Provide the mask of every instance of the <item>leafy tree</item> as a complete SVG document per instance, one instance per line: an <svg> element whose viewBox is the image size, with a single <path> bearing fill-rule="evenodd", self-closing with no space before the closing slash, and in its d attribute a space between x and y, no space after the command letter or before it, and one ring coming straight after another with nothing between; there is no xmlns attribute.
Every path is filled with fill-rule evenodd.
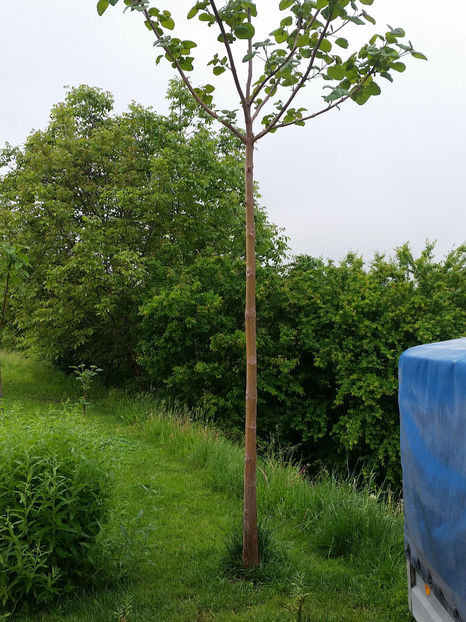
<svg viewBox="0 0 466 622"><path fill-rule="evenodd" d="M215 76L229 73L235 86L243 119L238 123L237 109L217 110L213 103L214 85L195 86L188 75L194 68L196 42L170 34L175 28L175 20L169 11L150 5L150 0L124 0L125 7L141 13L148 29L153 33L159 54L156 60L166 59L178 73L195 101L206 113L229 129L244 144L246 231L246 396L243 563L246 567L258 565L256 486L256 441L257 373L255 289L256 280L253 164L255 144L267 134L291 125L301 125L351 99L362 105L382 91L375 80L378 75L392 81L392 72L403 72L406 66L400 59L407 55L426 58L402 40L405 34L402 28L391 28L383 34L376 34L357 52L348 53L349 41L341 36L342 29L349 25L362 25L376 22L365 10L374 0L282 0L273 3L272 11L277 8L283 13L283 17L265 40L256 36L256 27L259 23L256 3L250 0L230 0L220 7L215 0L199 0L188 10L187 19L197 18L218 33L215 42L208 45L216 51L208 62ZM324 106L311 111L298 103L298 95L310 82L324 80ZM97 9L101 16L110 5L115 6L120 0L98 0ZM266 12L271 13L270 2Z"/></svg>
<svg viewBox="0 0 466 622"><path fill-rule="evenodd" d="M239 427L241 422L238 410L244 397L238 382L239 374L244 371L243 355L244 347L244 333L242 329L241 302L244 298L242 285L245 262L228 256L200 257L181 271L171 269L166 281L143 307L143 318L139 348L141 365L149 377L151 385L158 394L165 394L192 407L199 407L208 415L231 430Z"/></svg>
<svg viewBox="0 0 466 622"><path fill-rule="evenodd" d="M230 435L237 438L244 424L244 418L241 414L244 392L237 380L245 372L244 349L244 262L229 256L198 257L195 262L181 270L171 270L167 279L143 307L143 317L138 348L140 364L156 394L164 394L195 408L200 408ZM288 315L288 298L283 275L283 267L258 265L258 352L263 362L258 378L260 403L264 412L261 429L263 437L273 434L287 440L287 411L295 407L301 412L295 402L302 398L301 389L290 378L289 373L296 363L294 333Z"/></svg>
<svg viewBox="0 0 466 622"><path fill-rule="evenodd" d="M237 139L224 132L214 132L176 82L170 88L171 114L166 118L133 103L125 114L112 116L113 99L109 93L84 86L70 90L64 101L53 108L49 127L29 136L23 149L4 149L3 161L11 167L0 182L0 192L12 234L28 246L33 269L27 287L17 295L14 317L21 330L21 344L56 360L66 369L69 365L96 364L105 369L108 378L138 378L141 373L137 350L140 306L166 278L167 271L191 263L200 255L217 254L241 258L244 253L241 242L244 218L241 205L242 169ZM263 262L276 261L285 245L267 222L263 211L258 209L256 214L259 224L259 252Z"/></svg>

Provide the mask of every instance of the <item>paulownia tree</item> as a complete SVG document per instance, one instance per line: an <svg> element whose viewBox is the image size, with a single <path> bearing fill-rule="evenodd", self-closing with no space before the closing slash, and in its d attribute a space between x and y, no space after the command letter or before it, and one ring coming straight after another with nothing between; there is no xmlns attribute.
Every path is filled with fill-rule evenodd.
<svg viewBox="0 0 466 622"><path fill-rule="evenodd" d="M250 0L230 0L219 6L217 0L200 0L188 9L187 19L197 18L215 32L213 43L201 38L211 56L207 63L215 76L226 74L234 84L240 107L220 111L213 103L214 84L195 85L190 76L194 68L196 42L175 34L175 21L170 11L161 8L162 1L138 0L122 0L128 9L140 12L148 29L153 33L155 46L159 52L156 60L166 59L178 74L193 98L205 112L228 128L244 144L246 233L246 394L243 559L244 566L249 567L259 564L257 535L256 482L256 431L257 385L255 281L254 180L253 165L254 149L257 142L268 134L292 125L300 126L350 100L362 105L372 96L380 95L381 89L375 79L379 76L392 81L392 73L405 71L404 56L425 57L404 40L403 28L390 28L383 34L375 34L358 51L348 52L349 42L340 34L344 28L376 22L366 11L366 6L373 4L373 0L269 0L257 3ZM313 109L302 106L298 101L304 88L319 81L323 84L323 105ZM264 21L258 15L258 7L263 9L267 22L274 11L281 11L282 16L266 38L256 35ZM120 0L99 0L96 8L101 16L110 5L115 6Z"/></svg>

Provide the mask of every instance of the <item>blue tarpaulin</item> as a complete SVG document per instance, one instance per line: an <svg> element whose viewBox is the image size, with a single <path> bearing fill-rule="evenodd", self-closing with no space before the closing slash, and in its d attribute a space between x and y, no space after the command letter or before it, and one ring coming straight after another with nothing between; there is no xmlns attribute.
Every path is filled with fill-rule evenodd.
<svg viewBox="0 0 466 622"><path fill-rule="evenodd" d="M405 520L405 541L408 558L450 613L454 619L466 621L466 338L415 347L403 352L399 362L399 400L401 424L401 454L403 473L403 489Z"/></svg>

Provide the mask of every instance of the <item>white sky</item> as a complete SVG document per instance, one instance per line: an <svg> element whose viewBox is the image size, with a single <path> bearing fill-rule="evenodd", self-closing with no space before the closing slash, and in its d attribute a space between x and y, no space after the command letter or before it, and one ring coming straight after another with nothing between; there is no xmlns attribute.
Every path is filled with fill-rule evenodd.
<svg viewBox="0 0 466 622"><path fill-rule="evenodd" d="M378 79L383 94L360 107L350 102L300 128L286 128L260 141L256 157L256 177L271 220L286 231L293 252L340 259L349 249L363 254L369 260L375 251L390 253L407 240L418 253L427 239L436 240L439 257L466 240L466 41L463 33L466 23L466 3L462 0L451 0L442 11L424 0L376 0L368 10L377 20L377 27L357 28L354 34L367 40L374 31L384 32L387 24L404 27L415 48L429 56L429 62L409 58L405 74L396 74L394 84ZM113 92L119 113L133 100L164 113L167 109L164 98L171 69L165 62L156 67L151 37L136 14L122 14L122 2L99 19L93 0L0 0L0 52L3 93L0 99L0 143L21 144L31 130L46 127L51 106L64 98L64 85L90 84ZM258 0L258 7L267 6L265 25L272 27L269 8L279 0ZM181 6L185 14L195 0L164 1L164 6ZM217 83L211 73L199 73L198 83ZM206 27L192 21L202 38ZM223 89L223 98L227 100L231 91ZM196 40L187 29L186 37Z"/></svg>

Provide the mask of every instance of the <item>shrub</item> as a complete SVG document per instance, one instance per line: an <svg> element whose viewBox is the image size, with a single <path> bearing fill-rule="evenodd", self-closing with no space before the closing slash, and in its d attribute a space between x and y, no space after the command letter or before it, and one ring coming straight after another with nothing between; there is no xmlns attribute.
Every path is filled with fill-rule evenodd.
<svg viewBox="0 0 466 622"><path fill-rule="evenodd" d="M466 331L466 319L463 281L466 261L466 247L458 247L441 263L435 259L432 245L428 244L418 259L414 258L408 246L398 249L393 259L377 256L368 267L360 257L351 253L338 264L302 255L280 271L274 266L258 266L257 312L258 316L258 403L260 440L266 442L271 438L300 448L301 456L332 470L349 464L367 474L375 471L379 481L387 480L393 488L400 488L399 433L397 366L399 356L406 348L425 342L460 337ZM182 270L174 270L142 308L141 337L138 347L140 364L157 393L177 399L191 407L198 406L232 438L243 427L244 363L243 262L228 256L198 257Z"/></svg>
<svg viewBox="0 0 466 622"><path fill-rule="evenodd" d="M92 444L82 435L73 434L69 426L56 426L45 432L24 425L10 430L10 439L0 433L0 603L14 609L20 604L43 604L91 581L93 576L93 564L92 559L97 537L107 513L108 478L101 463L92 457Z"/></svg>
<svg viewBox="0 0 466 622"><path fill-rule="evenodd" d="M402 518L397 508L393 506L390 497L386 498L368 484L361 486L360 478L341 480L328 476L324 476L313 484L313 507L315 520L306 527L312 531L311 538L316 549L325 555L332 558L343 557L352 560L357 566L373 571L382 569L383 561L389 560L392 569L400 564L403 556L403 541Z"/></svg>

